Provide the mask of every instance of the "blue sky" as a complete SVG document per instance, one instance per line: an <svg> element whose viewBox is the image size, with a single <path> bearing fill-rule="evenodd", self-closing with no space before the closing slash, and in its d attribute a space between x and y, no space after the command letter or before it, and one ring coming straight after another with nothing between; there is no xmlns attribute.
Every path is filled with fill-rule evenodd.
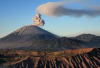
<svg viewBox="0 0 100 68"><path fill-rule="evenodd" d="M62 0L0 0L0 38L5 36L18 29L23 26L29 25L33 24L32 17L34 17L36 13L35 11L38 6L45 3L50 2L55 2L64 1ZM66 37L72 36L76 36L80 34L87 33L95 34L100 36L100 16L96 17L93 18L84 16L82 17L77 18L77 17L64 16L56 18L54 17L49 17L45 15L42 14L42 19L44 19L46 24L45 25L40 28L42 28L51 32L60 36L68 36ZM65 5L65 7L77 9L87 9L87 7L81 4L76 3L72 3L72 4ZM100 2L100 0L89 0L85 3L89 3L90 4L99 6Z"/></svg>

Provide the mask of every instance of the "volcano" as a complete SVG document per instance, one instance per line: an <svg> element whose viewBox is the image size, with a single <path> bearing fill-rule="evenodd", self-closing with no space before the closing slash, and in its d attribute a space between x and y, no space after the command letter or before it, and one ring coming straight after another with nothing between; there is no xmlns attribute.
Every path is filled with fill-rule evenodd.
<svg viewBox="0 0 100 68"><path fill-rule="evenodd" d="M19 29L4 37L0 39L0 49L41 49L39 50L43 49L58 50L70 49L74 49L81 48L81 45L75 42L71 39L66 37L60 37L45 30L37 26L31 25L27 26L25 26Z"/></svg>
<svg viewBox="0 0 100 68"><path fill-rule="evenodd" d="M96 47L100 47L99 44L100 46L100 36L96 36L91 34L83 34L76 37L66 38L68 37L60 37L52 33L49 33L51 32L45 30L40 27L33 25L29 25L27 26L21 27L21 28L4 37L0 39L0 49L46 49L55 50L59 50L74 49L87 48Z"/></svg>
<svg viewBox="0 0 100 68"><path fill-rule="evenodd" d="M0 48L21 48L30 46L33 42L43 40L56 38L59 37L55 35L37 26L31 25L27 26L25 26L19 29L4 37L0 39Z"/></svg>

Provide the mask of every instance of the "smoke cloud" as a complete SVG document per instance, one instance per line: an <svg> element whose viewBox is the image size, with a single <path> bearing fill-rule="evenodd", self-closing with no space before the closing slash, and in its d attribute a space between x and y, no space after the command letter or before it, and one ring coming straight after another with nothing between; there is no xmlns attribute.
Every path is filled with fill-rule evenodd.
<svg viewBox="0 0 100 68"><path fill-rule="evenodd" d="M34 24L32 25L39 26L44 26L45 23L43 19L42 21L41 15L37 13L35 17L33 18Z"/></svg>
<svg viewBox="0 0 100 68"><path fill-rule="evenodd" d="M36 12L39 13L49 16L57 17L64 16L72 16L76 17L85 16L83 15L92 17L99 16L100 16L100 10L93 9L91 10L83 10L79 9L81 10L77 9L73 9L65 8L64 5L70 3L77 2L78 3L80 2L73 0L75 1L70 0L72 1L57 2L49 2L41 5L37 7Z"/></svg>

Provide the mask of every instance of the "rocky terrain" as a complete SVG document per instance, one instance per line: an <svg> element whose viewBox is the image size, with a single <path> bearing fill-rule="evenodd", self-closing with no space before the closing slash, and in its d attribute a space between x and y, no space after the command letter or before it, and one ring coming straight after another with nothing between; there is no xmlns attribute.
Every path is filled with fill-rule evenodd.
<svg viewBox="0 0 100 68"><path fill-rule="evenodd" d="M3 64L1 65L6 66L10 68L100 68L100 48L89 48L87 49L83 49L67 50L60 51L44 50L40 51L36 50L38 51L34 50L0 50L0 64Z"/></svg>

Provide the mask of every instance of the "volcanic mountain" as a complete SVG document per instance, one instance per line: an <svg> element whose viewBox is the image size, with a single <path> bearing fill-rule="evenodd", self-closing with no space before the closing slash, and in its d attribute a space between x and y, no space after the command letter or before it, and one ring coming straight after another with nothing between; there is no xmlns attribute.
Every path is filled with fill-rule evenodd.
<svg viewBox="0 0 100 68"><path fill-rule="evenodd" d="M82 46L70 39L65 37L61 38L56 35L53 34L37 26L31 25L28 26L25 26L19 29L4 37L0 39L0 48L3 49L13 49L11 48L18 49L51 49L55 50L56 48L56 50L69 49L76 49L81 47Z"/></svg>
<svg viewBox="0 0 100 68"><path fill-rule="evenodd" d="M58 50L73 49L83 48L94 47L99 47L100 43L100 37L98 36L97 36L90 34L83 34L76 37L66 38L68 37L60 37L49 32L37 26L31 25L27 26L25 26L19 29L4 37L0 39L0 49L13 49L11 48L18 49L49 49Z"/></svg>
<svg viewBox="0 0 100 68"><path fill-rule="evenodd" d="M0 39L0 48L16 48L23 47L27 47L33 43L31 42L42 40L51 39L59 37L55 35L37 26L31 25L27 26L25 26L19 29L4 37Z"/></svg>

